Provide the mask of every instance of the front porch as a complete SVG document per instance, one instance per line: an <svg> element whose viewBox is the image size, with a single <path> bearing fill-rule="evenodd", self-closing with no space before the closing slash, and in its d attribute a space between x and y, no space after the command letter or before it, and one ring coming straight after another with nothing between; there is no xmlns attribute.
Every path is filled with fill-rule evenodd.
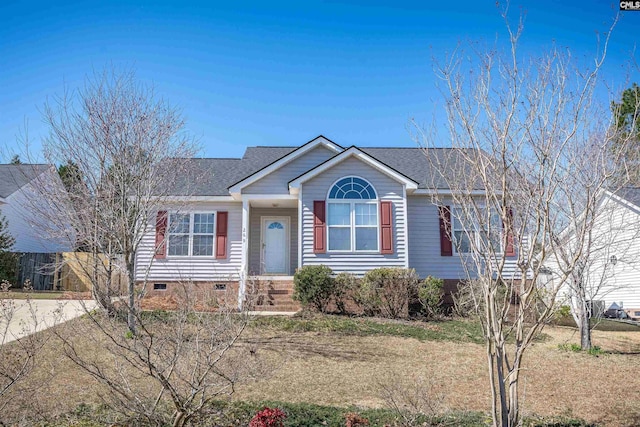
<svg viewBox="0 0 640 427"><path fill-rule="evenodd" d="M242 261L243 265L241 280L240 305L247 298L256 298L251 301L256 311L299 311L300 305L292 299L293 291L293 275L298 267L299 257L299 218L298 199L289 195L257 195L243 195Z"/></svg>
<svg viewBox="0 0 640 427"><path fill-rule="evenodd" d="M294 286L293 281L293 276L249 276L246 283L248 296L251 295L252 301L252 310L259 311L284 312L295 312L301 309L299 302L292 300Z"/></svg>
<svg viewBox="0 0 640 427"><path fill-rule="evenodd" d="M275 276L293 276L298 265L298 211L297 207L290 208L277 206L279 207L251 207L249 215L248 251L248 275Z"/></svg>

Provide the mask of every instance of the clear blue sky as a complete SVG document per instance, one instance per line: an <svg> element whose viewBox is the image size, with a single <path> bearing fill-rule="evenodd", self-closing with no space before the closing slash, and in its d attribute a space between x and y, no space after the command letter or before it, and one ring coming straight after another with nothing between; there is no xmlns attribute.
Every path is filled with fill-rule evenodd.
<svg viewBox="0 0 640 427"><path fill-rule="evenodd" d="M47 133L39 112L47 97L62 93L65 82L70 88L81 86L86 76L108 64L135 70L140 81L154 84L159 95L183 109L189 131L200 139L205 157L239 157L249 145L299 145L322 133L341 145L388 146L413 146L407 130L408 118L429 122L442 99L433 84L432 56L442 58L459 43L471 39L492 43L496 36L505 37L504 27L494 1L339 1L251 2L247 1L201 2L179 1L122 2L114 0L94 2L34 1L3 1L0 8L0 160L7 161L17 149L16 137L27 119L30 138L37 150L39 139ZM595 51L597 31L606 31L619 6L609 1L533 1L511 2L514 19L520 8L526 11L525 30L522 41L525 51L538 52L555 41L559 46L568 46L576 57L591 57ZM613 35L605 77L613 87L620 88L628 79L624 66L640 38L640 12L625 12ZM637 68L631 80L640 81Z"/></svg>

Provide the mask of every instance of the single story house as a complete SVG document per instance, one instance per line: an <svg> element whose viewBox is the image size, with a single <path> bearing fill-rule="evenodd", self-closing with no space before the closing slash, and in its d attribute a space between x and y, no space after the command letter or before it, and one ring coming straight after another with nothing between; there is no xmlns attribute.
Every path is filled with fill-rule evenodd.
<svg viewBox="0 0 640 427"><path fill-rule="evenodd" d="M322 135L298 147L259 146L247 148L243 158L190 159L190 167L203 173L199 181L188 186L177 178L173 194L176 205L159 211L150 223L136 258L136 280L149 284L150 294L166 292L186 280L217 289L237 286L240 305L252 277L270 281L271 303L279 309L291 309L292 277L298 267L325 264L336 273L348 272L360 275L379 267L413 267L422 278L430 275L445 279L445 286L451 288L466 276L455 242L456 221L449 225L454 206L434 204L432 196L436 190L441 197L450 192L440 174L433 173L428 156L442 156L446 149L342 147ZM515 248L504 254L515 261Z"/></svg>

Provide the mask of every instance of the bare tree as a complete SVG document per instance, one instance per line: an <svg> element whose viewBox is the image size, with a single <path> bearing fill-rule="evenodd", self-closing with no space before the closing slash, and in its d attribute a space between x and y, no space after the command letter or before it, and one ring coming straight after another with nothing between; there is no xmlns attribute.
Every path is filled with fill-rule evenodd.
<svg viewBox="0 0 640 427"><path fill-rule="evenodd" d="M184 122L176 109L156 98L153 91L138 83L131 72L120 73L109 70L88 81L85 87L47 103L44 112L51 133L42 145L47 163L62 165L63 179L43 181L35 187L40 196L47 193L46 204L33 207L36 216L45 219L38 224L42 232L66 239L70 245L84 251L72 259L90 280L94 297L104 309L96 312L87 309L84 318L70 322L55 332L62 341L65 355L104 387L103 401L133 422L140 420L154 424L182 426L207 410L212 399L233 393L235 384L250 373L248 366L255 361L255 351L236 344L249 319L250 297L239 314L237 291L231 287L226 291L176 278L171 285L178 289L166 297L174 303L169 311L142 311L148 276L155 259L151 255L148 262L135 262L144 238L154 231L162 212L179 212L189 208L189 197L202 176L194 165L195 144L183 131ZM128 279L127 300L114 300L117 272L124 272ZM88 349L79 338L89 336L95 340L95 345ZM156 241L156 247L144 250L161 250L166 241Z"/></svg>
<svg viewBox="0 0 640 427"><path fill-rule="evenodd" d="M184 122L178 110L156 96L153 90L136 81L133 72L119 72L108 69L88 80L83 88L68 92L47 102L44 109L44 119L51 131L42 143L44 159L51 165L72 165L72 170L67 170L63 186L60 182L42 181L37 187L40 197L33 205L34 217L45 219L38 222L42 232L65 240L73 247L78 247L92 254L93 265L87 267L87 274L92 278L94 298L112 314L115 310L111 300L114 292L111 279L115 270L121 270L128 278L127 301L125 305L130 332L136 334L135 322L140 298L145 292L136 292L135 257L143 236L159 209L165 208L171 197L177 175L183 177L185 185L193 181L186 161L196 153L196 145L184 130Z"/></svg>
<svg viewBox="0 0 640 427"><path fill-rule="evenodd" d="M154 425L184 426L211 410L211 401L233 394L236 384L251 377L260 368L259 359L254 348L238 341L250 318L248 311L237 313L237 296L233 291L221 292L190 282L183 282L174 296L175 310L136 312L137 334L131 334L118 319L99 312L89 312L85 319L72 322L55 332L63 343L64 353L79 367L95 378L107 390L101 396L105 404L134 423L142 421ZM97 345L104 351L97 352L82 345L83 337L98 337Z"/></svg>
<svg viewBox="0 0 640 427"><path fill-rule="evenodd" d="M450 150L426 150L425 154L432 165L434 196L454 248L466 273L469 291L476 293L471 299L479 313L485 336L494 425L515 426L520 422L519 380L526 352L553 312L558 290L576 280L583 259L589 259L592 249L589 238L594 226L599 198L616 171L611 145L620 141L610 122L609 106L598 97L599 83L598 74L605 58L609 34L604 39L595 62L590 69L579 69L568 51L555 48L537 57L524 57L517 48L524 24L521 19L515 28L509 24L507 8L503 13L509 38L508 53L504 54L497 49L484 50L475 48L469 56L460 48L443 64L436 64L446 102L446 136L443 140L437 132L414 126L418 143L427 148L439 148L440 141L448 141ZM555 259L560 267L553 286L542 288L537 284L544 271L543 260Z"/></svg>

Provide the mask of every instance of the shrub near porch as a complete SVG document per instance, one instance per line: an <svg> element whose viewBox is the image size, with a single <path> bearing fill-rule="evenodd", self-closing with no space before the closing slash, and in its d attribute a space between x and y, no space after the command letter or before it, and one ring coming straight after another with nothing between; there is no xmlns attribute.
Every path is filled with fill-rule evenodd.
<svg viewBox="0 0 640 427"><path fill-rule="evenodd" d="M412 307L427 317L432 317L439 313L443 295L443 280L430 277L421 282L414 269L394 268L379 268L369 271L361 279L349 273L341 273L334 278L331 270L328 266L306 266L298 270L294 277L295 289L294 298L305 306L323 313L330 311L393 318L408 318ZM422 308L416 309L416 304Z"/></svg>

